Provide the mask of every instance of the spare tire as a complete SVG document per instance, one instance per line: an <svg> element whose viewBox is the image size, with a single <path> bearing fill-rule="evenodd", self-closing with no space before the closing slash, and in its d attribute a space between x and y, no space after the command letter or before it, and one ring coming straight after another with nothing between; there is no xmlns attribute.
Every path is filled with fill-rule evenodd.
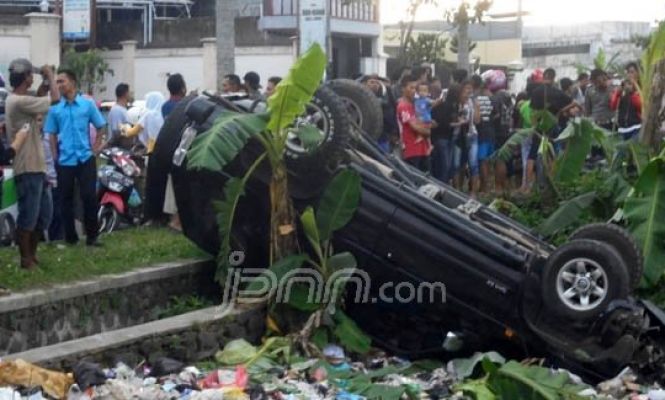
<svg viewBox="0 0 665 400"><path fill-rule="evenodd" d="M173 155L180 142L183 131L188 119L185 113L185 109L191 101L198 96L187 96L180 101L174 108L165 121L163 126L158 136L152 153L148 162L144 213L147 219L153 219L160 218L163 214L163 206L168 175L172 170L172 161Z"/></svg>
<svg viewBox="0 0 665 400"><path fill-rule="evenodd" d="M332 90L325 86L321 86L316 92L311 103L307 107L305 115L295 124L314 124L318 129L322 136L320 144L312 149L305 149L295 134L290 133L286 146L286 159L292 185L292 196L302 199L316 195L320 191L327 180L345 158L351 136L351 129L347 110L339 96Z"/></svg>
<svg viewBox="0 0 665 400"><path fill-rule="evenodd" d="M597 223L584 226L576 231L571 235L570 240L581 239L587 239L599 241L607 244L613 247L621 257L628 269L631 283L631 288L636 289L639 285L643 275L644 263L644 259L641 251L634 238L625 230L617 225L604 223Z"/></svg>
<svg viewBox="0 0 665 400"><path fill-rule="evenodd" d="M379 139L383 133L383 113L381 103L379 99L373 92L363 85L355 81L346 79L337 79L331 81L327 84L341 99L348 112L350 120L375 139Z"/></svg>
<svg viewBox="0 0 665 400"><path fill-rule="evenodd" d="M611 246L602 242L585 239L579 239L570 242L558 248L547 260L542 276L542 293L544 304L556 315L575 321L583 321L594 318L606 310L611 302L618 299L624 299L630 294L630 278L626 266L617 251Z"/></svg>

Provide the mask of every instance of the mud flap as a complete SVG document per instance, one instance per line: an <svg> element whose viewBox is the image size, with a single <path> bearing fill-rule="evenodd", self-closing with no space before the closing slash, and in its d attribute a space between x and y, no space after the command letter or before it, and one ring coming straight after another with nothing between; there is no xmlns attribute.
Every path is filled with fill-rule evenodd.
<svg viewBox="0 0 665 400"><path fill-rule="evenodd" d="M109 204L113 206L120 215L124 215L125 211L125 206L124 202L119 194L110 192L105 192L100 202L100 206L105 206L103 205Z"/></svg>

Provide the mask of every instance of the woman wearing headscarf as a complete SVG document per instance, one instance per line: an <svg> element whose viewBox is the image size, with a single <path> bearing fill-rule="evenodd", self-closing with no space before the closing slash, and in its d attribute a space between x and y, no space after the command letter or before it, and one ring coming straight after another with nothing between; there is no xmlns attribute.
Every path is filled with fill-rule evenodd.
<svg viewBox="0 0 665 400"><path fill-rule="evenodd" d="M121 132L123 136L128 137L138 136L139 141L147 148L147 154L151 154L160 131L164 123L164 119L161 112L165 99L161 92L150 92L145 95L145 111L140 117L137 123L132 127L124 124L121 128Z"/></svg>

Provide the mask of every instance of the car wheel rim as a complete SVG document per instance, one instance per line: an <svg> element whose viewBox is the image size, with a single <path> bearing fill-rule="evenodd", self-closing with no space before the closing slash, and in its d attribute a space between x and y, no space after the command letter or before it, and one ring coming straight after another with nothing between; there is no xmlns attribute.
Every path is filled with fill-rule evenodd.
<svg viewBox="0 0 665 400"><path fill-rule="evenodd" d="M324 143L328 140L330 133L330 124L326 114L322 107L314 103L307 104L306 113L302 116L297 118L295 126L296 129L300 127L310 125L316 127L321 135L320 145ZM291 154L301 155L311 154L312 150L306 150L302 143L293 129L288 132L286 147Z"/></svg>
<svg viewBox="0 0 665 400"><path fill-rule="evenodd" d="M560 299L568 308L578 311L587 311L592 310L599 306L604 301L607 296L609 287L607 275L605 270L600 264L593 260L586 258L577 258L567 262L560 270L557 279L557 292Z"/></svg>
<svg viewBox="0 0 665 400"><path fill-rule="evenodd" d="M358 128L363 126L363 115L357 103L348 98L342 97L341 99L345 107L349 113L350 119L357 124Z"/></svg>

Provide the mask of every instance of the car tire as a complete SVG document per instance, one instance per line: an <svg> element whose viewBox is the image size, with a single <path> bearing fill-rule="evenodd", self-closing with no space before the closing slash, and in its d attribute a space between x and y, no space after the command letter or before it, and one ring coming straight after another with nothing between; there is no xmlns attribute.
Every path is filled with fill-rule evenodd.
<svg viewBox="0 0 665 400"><path fill-rule="evenodd" d="M576 231L571 235L570 240L583 239L587 239L599 241L607 244L613 247L621 257L628 269L632 289L636 289L639 285L643 275L644 265L644 260L642 252L632 235L624 229L614 224L599 223L584 226Z"/></svg>
<svg viewBox="0 0 665 400"><path fill-rule="evenodd" d="M570 242L558 248L547 260L542 276L542 294L544 303L552 312L560 317L576 321L582 321L594 318L606 310L609 303L617 299L626 298L630 292L630 277L624 262L616 250L611 246L602 242L585 239L579 239Z"/></svg>
<svg viewBox="0 0 665 400"><path fill-rule="evenodd" d="M187 96L180 101L174 108L165 121L156 141L153 152L150 156L148 164L147 172L145 200L145 215L148 220L159 218L163 215L163 207L168 176L172 169L172 161L173 155L180 142L184 128L188 120L185 111L187 105L198 96Z"/></svg>
<svg viewBox="0 0 665 400"><path fill-rule="evenodd" d="M15 239L15 235L16 225L14 219L12 215L8 213L0 213L0 246L10 246L14 243Z"/></svg>
<svg viewBox="0 0 665 400"><path fill-rule="evenodd" d="M287 167L290 173L289 178L293 191L292 195L296 198L310 198L320 192L328 178L332 175L340 163L344 161L351 136L351 131L348 113L340 97L336 95L334 91L326 86L322 86L317 90L307 112L315 111L321 119L316 122L324 137L322 143L314 149L307 151L300 147L298 140L294 138L287 141L286 152Z"/></svg>
<svg viewBox="0 0 665 400"><path fill-rule="evenodd" d="M337 79L331 81L327 84L342 100L347 109L352 123L354 122L374 139L378 139L383 133L383 113L380 100L375 96L373 92L363 85L355 81L347 79Z"/></svg>

